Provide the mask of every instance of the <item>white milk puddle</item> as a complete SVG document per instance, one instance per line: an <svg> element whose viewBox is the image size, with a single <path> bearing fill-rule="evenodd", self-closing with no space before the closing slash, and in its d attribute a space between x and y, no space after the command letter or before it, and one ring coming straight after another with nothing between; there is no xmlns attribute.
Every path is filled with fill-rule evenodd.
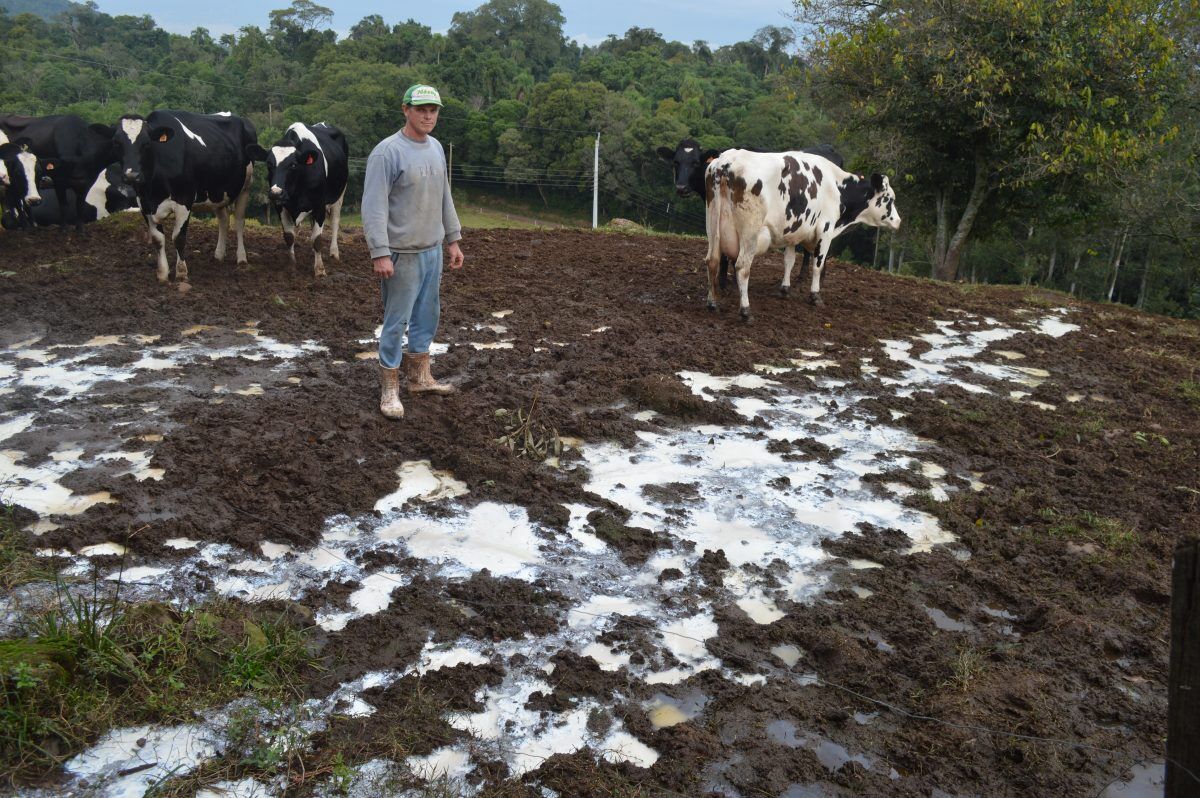
<svg viewBox="0 0 1200 798"><path fill-rule="evenodd" d="M581 446L589 490L629 510L627 524L670 536L670 545L636 566L625 563L591 528L588 505L572 505L565 533L535 526L521 507L488 502L455 512L456 480L417 461L399 469L397 491L380 500L379 517L331 518L319 546L306 551L264 547L263 558L250 560L226 547L208 545L186 562L155 576L150 565L124 572L180 596L199 575L213 575L219 594L245 598L279 595L302 597L334 580L358 582L346 601L318 612L316 621L330 631L391 606L396 590L411 589L414 574L361 557L366 552L392 551L424 560L427 575L459 580L486 569L492 576L544 582L569 600L565 625L545 637L508 641L462 639L451 647L429 647L405 672L498 662L506 667L502 682L476 692L481 712L448 714L447 721L477 739L404 762L406 767L451 777L464 795L474 790L462 780L474 769L476 744L484 742L485 757L501 757L517 776L537 767L547 757L589 746L605 757L647 767L658 755L627 733L618 717L600 735L589 730L589 715L609 712L605 703L587 699L558 714L525 709L532 693L553 691L554 656L565 649L594 658L605 671L624 669L629 680L668 686L710 669L749 687L778 677L731 668L705 644L718 636L715 609L737 605L753 623L769 624L782 617L781 602L809 600L825 584L832 562L820 544L868 523L905 532L915 553L953 540L928 514L909 508L864 480L865 476L911 467L922 471L942 497L949 493L944 469L914 457L931 446L905 430L876 422L873 414L857 406L864 397L842 390L840 381L818 379L809 393L789 396L780 384L753 373L727 377L685 372L682 376L697 394L710 399L735 386L761 393L734 403L744 417L762 416L771 426L695 427L638 434L638 444L628 449L609 443ZM914 359L909 341L885 341L886 355L909 366L902 379L883 380L906 393L964 380L947 373L953 368L992 377L971 360L990 344L1019 333L984 320L979 329L964 333L939 322L939 332L923 336L933 348ZM371 683L387 685L404 674L396 671L362 677L306 710L311 726L323 723L321 712L374 712L362 693ZM871 770L880 766L876 759L793 729L779 729L781 743L808 746L831 772L852 760ZM729 563L718 603L696 600L697 564L705 552L720 549ZM645 627L638 664L616 645L603 642L616 628L616 615ZM832 450L823 460L785 458L779 444L813 439ZM435 516L400 509L408 499L432 500L438 496L450 504ZM762 660L797 664L803 652L792 645L762 651ZM1036 327L1064 335L1073 326L1054 319ZM873 561L851 560L849 568L883 568ZM680 578L658 579L669 568L683 572ZM867 635L883 651L891 650L885 640ZM1031 376L1012 369L1009 379Z"/></svg>
<svg viewBox="0 0 1200 798"><path fill-rule="evenodd" d="M115 431L121 424L96 421L103 444L89 439L87 449L62 447L39 462L31 461L27 453L3 444L21 433L48 431L54 415L62 407L72 408L104 392L106 384L119 387L141 373L162 373L161 379L146 387L162 393L188 390L181 380L219 361L238 357L258 362L270 358L288 361L326 348L309 340L299 345L285 344L260 334L253 326L237 331L215 331L216 339L208 340L215 329L204 324L181 331L182 343L158 346L159 336L131 335L100 335L80 344L60 344L32 350L39 337L0 351L0 392L27 391L40 409L20 414L0 413L0 494L7 501L25 506L42 516L78 514L97 504L114 501L106 491L77 495L59 481L72 472L102 466L114 466L113 478L131 476L137 480L161 480L166 472L151 466L153 451L122 449L129 442ZM87 362L97 356L123 352L129 355L127 364L110 366ZM231 392L249 396L261 395L266 391L256 382ZM161 442L162 434L148 433L133 438L140 445ZM142 403L142 423L158 411L158 405ZM119 402L100 405L114 415L130 410Z"/></svg>

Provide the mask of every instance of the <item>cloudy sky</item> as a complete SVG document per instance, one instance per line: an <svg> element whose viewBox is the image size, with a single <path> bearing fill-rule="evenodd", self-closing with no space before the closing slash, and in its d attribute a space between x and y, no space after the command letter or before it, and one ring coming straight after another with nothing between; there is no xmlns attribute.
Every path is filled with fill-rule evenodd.
<svg viewBox="0 0 1200 798"><path fill-rule="evenodd" d="M629 27L653 28L669 39L690 42L700 39L717 46L748 39L763 25L790 26L788 14L792 7L790 0L741 0L737 3L688 0L556 0L566 19L564 33L583 44L596 44L610 34L622 35ZM269 10L288 7L291 0L153 0L98 0L99 9L110 14L150 14L164 30L184 34L203 26L215 35L233 32L245 25L267 26ZM332 26L342 34L363 17L377 12L390 24L412 18L438 32L445 32L455 11L471 10L482 4L483 0L460 0L448 3L431 3L426 0L395 0L389 3L327 0L320 3L336 10Z"/></svg>

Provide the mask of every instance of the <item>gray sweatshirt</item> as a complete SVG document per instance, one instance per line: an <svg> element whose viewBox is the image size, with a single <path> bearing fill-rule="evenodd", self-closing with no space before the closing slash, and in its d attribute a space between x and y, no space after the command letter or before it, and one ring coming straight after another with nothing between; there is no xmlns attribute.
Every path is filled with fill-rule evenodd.
<svg viewBox="0 0 1200 798"><path fill-rule="evenodd" d="M393 252L412 253L427 250L442 242L451 243L461 239L461 226L454 207L447 180L444 150L436 139L428 136L425 142L416 142L398 131L375 146L368 159L361 208L364 235L372 258L389 255Z"/></svg>

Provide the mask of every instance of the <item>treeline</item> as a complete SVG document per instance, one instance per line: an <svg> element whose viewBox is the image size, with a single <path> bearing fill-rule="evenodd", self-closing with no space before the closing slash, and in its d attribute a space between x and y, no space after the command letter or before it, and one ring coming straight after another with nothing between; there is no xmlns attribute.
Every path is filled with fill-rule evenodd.
<svg viewBox="0 0 1200 798"><path fill-rule="evenodd" d="M750 40L720 47L671 41L652 29L632 28L593 47L566 39L561 9L547 0L495 0L456 14L444 35L413 19L392 25L376 14L360 19L342 39L332 29L332 10L307 0L296 0L258 25L216 38L201 27L185 37L162 31L149 16L109 16L89 2L47 21L31 15L0 15L0 110L27 114L71 113L109 123L122 113L174 107L204 112L228 110L250 117L267 146L293 121L330 121L345 130L352 147L352 179L358 179L369 147L400 126L399 93L415 81L436 84L447 101L436 136L452 147L455 186L514 194L559 207L590 208L594 144L599 133L601 216L625 215L664 230L703 232L702 202L677 198L656 148L692 135L705 147L748 146L774 151L831 141L848 157L848 168L891 173L906 224L897 234L858 235L844 256L903 273L982 282L1036 283L1180 316L1200 316L1200 180L1195 159L1200 139L1200 87L1195 3L1184 0L965 0L952 4L907 0L865 4L850 0L797 0L797 19L813 25L802 43L789 28L766 25Z"/></svg>
<svg viewBox="0 0 1200 798"><path fill-rule="evenodd" d="M561 10L546 0L496 0L457 15L445 36L414 20L391 25L375 14L358 21L341 41L330 27L333 11L306 0L296 0L289 7L270 12L267 27L245 26L235 35L214 36L202 28L185 37L164 32L149 16L109 16L88 3L48 21L28 15L0 19L0 109L27 114L74 113L93 121L112 122L119 114L174 107L203 112L230 110L252 119L263 143L273 142L292 121L329 121L345 130L357 159L403 123L398 96L412 82L438 85L446 104L436 135L453 149L455 179L474 187L519 193L554 204L590 208L594 143L600 133L601 201L606 215L630 215L657 226L702 233L704 208L694 197L680 207L671 188L670 168L653 151L691 134L713 148L744 142L771 149L832 138L832 126L812 105L789 96L784 76L799 69L791 31L766 26L750 41L718 48L669 42L653 30L635 28L591 48L566 40Z"/></svg>

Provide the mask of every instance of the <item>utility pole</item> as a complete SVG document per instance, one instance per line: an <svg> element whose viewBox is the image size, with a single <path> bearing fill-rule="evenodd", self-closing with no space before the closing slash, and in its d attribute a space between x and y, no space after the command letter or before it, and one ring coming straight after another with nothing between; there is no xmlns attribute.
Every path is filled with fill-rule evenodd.
<svg viewBox="0 0 1200 798"><path fill-rule="evenodd" d="M599 158L600 132L597 130L596 137L594 155L593 180L593 202L592 225L593 229L598 229L598 204L599 182Z"/></svg>

